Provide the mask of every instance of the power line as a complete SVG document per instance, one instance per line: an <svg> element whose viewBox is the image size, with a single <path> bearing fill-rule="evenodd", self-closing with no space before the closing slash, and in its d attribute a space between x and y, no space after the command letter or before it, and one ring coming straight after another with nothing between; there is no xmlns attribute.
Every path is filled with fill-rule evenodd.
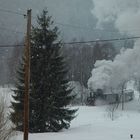
<svg viewBox="0 0 140 140"><path fill-rule="evenodd" d="M55 24L63 26L72 28L76 29L80 29L97 31L108 32L116 33L119 31L116 30L115 32L115 30L101 29L94 28L85 26L74 25L67 23L63 23L59 22L55 21L57 22L54 21ZM3 12L9 13L12 14L20 15L26 17L26 14L16 11L4 9L0 8L0 11ZM120 31L118 32L123 33L128 32L126 31L122 32L124 31ZM36 17L34 16L31 17L34 19L36 19ZM136 31L139 29L135 29ZM133 30L129 30L127 31L131 31Z"/></svg>
<svg viewBox="0 0 140 140"><path fill-rule="evenodd" d="M140 39L139 35L138 37L134 37L122 38L106 39L96 40L86 41L72 42L65 42L61 43L65 45L66 44L83 44L90 43L103 42L111 42L125 40L139 39ZM0 48L3 48L6 47L4 48L9 47L17 47L24 46L24 44L21 44L17 45L0 45ZM56 42L54 45L57 44Z"/></svg>
<svg viewBox="0 0 140 140"><path fill-rule="evenodd" d="M100 31L113 32L111 33L115 32L114 33L120 32L121 33L125 33L129 31L135 31L133 30L138 31L138 29L136 29L124 31L111 30L105 29L100 29L84 26L74 25L67 23L63 23L59 22L55 21L57 22L54 21L55 24L63 26L70 27L76 29L83 29L96 31ZM3 12L13 14L20 15L26 17L26 14L16 11L5 9L0 8L0 11ZM33 19L36 19L38 17L32 16Z"/></svg>
<svg viewBox="0 0 140 140"><path fill-rule="evenodd" d="M73 25L68 23L64 23L58 22L54 20L54 24L55 24L68 27L76 29L82 29L86 30L84 29L88 30L99 31L104 31L117 33L118 32L114 30L100 29L94 28L85 26ZM36 19L38 17L32 16L33 19Z"/></svg>
<svg viewBox="0 0 140 140"><path fill-rule="evenodd" d="M122 33L122 34L127 32L134 31L140 31L140 29L133 29L122 31L115 30L103 29L102 27L102 29L90 27L85 26L81 26L67 23L64 23L58 22L54 20L54 24L66 27L68 27L76 29L89 30L94 31L98 32L96 31L104 32L117 33ZM36 19L38 17L32 16L33 19Z"/></svg>
<svg viewBox="0 0 140 140"><path fill-rule="evenodd" d="M97 28L95 28L84 26L73 25L71 24L58 22L54 22L55 24L68 27L76 29L88 30L95 31L105 32L116 33L125 33L133 31L140 31L140 29L133 29L122 31L115 30L105 29L101 28L103 29Z"/></svg>
<svg viewBox="0 0 140 140"><path fill-rule="evenodd" d="M122 31L114 30L104 29L94 28L87 26L81 26L67 23L63 23L53 20L55 22L53 23L59 25L73 28L78 29L83 29L97 31L103 31L110 32L114 33L112 32L116 33L118 32L121 33L125 33L129 31L136 31L140 30L140 29L133 29ZM33 19L37 19L37 17L33 16L32 17Z"/></svg>
<svg viewBox="0 0 140 140"><path fill-rule="evenodd" d="M3 9L0 8L0 11L6 13L14 14L26 17L26 14L15 11L11 10Z"/></svg>
<svg viewBox="0 0 140 140"><path fill-rule="evenodd" d="M117 41L126 40L139 39L140 37L129 37L125 38L121 38L107 39L103 39L99 40L101 39L98 40L86 41L72 42L65 42L61 44L83 44L90 43L103 42L112 42Z"/></svg>
<svg viewBox="0 0 140 140"><path fill-rule="evenodd" d="M22 16L25 18L26 16L26 14L19 12L11 10L4 9L0 8L0 12L8 13ZM23 34L25 32L18 31L11 29L9 29L5 27L0 27L1 30L5 30L16 33L22 33Z"/></svg>
<svg viewBox="0 0 140 140"><path fill-rule="evenodd" d="M72 42L65 42L62 44L80 44L83 43L81 44L85 43L89 43L100 42L115 41L125 40L134 39L140 38L140 37L129 37L127 38L118 38L112 39L98 40L86 41ZM57 24L64 26L76 28L88 29L92 30L90 29L94 30L98 30L96 31L102 30L100 31L105 31L105 29L95 29L87 27L82 26L78 26L69 24L65 24L58 22L54 22ZM0 11L14 14L21 15L25 17L26 15L22 13L20 13L16 11L1 9L0 7ZM7 30L17 33L22 33L24 32L16 31L11 29L0 27L0 29ZM14 46L12 45L4 45L7 46ZM37 18L33 16L32 16L32 18ZM116 32L114 31L109 31L112 32Z"/></svg>

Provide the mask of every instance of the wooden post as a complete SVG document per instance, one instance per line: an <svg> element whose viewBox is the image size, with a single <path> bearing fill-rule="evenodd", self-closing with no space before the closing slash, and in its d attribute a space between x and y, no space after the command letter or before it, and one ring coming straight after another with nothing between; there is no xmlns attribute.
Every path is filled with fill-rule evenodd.
<svg viewBox="0 0 140 140"><path fill-rule="evenodd" d="M29 98L30 82L30 43L31 27L31 9L29 10L27 10L27 33L26 37L25 52L25 87L24 102L24 134L23 138L24 140L28 140L29 126Z"/></svg>

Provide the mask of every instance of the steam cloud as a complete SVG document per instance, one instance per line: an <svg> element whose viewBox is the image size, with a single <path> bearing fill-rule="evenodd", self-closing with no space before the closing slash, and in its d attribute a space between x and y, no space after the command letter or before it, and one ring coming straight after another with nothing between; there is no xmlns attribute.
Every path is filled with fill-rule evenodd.
<svg viewBox="0 0 140 140"><path fill-rule="evenodd" d="M140 20L140 1L136 0L101 0L93 0L94 5L94 9L92 11L93 15L97 17L98 21L97 27L98 26L100 27L104 24L102 23L113 21L115 25L116 28L121 32L128 32L126 33L135 35L140 34L140 28L139 30Z"/></svg>
<svg viewBox="0 0 140 140"><path fill-rule="evenodd" d="M115 61L105 61L107 60L98 61L95 63L95 67L92 71L92 75L88 81L88 86L91 90L95 90L99 88L106 90L107 89L111 88L115 88L117 89L123 82L128 81L132 78L137 77L135 78L140 78L140 40L136 40L135 44L133 49L127 49L126 51L122 51L119 55L118 54L114 60ZM97 27L103 27L101 26L105 23L111 22L109 21L114 22L115 27L120 31L120 33L124 32L132 36L140 36L140 31L139 27L140 23L140 1L134 0L105 0L93 0L94 6L94 10L93 8L92 13L96 16L98 20Z"/></svg>

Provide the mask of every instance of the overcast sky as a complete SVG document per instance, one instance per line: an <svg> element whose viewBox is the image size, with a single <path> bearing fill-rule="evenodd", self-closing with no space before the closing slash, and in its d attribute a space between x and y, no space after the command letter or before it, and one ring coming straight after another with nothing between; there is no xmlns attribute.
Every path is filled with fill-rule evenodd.
<svg viewBox="0 0 140 140"><path fill-rule="evenodd" d="M70 41L74 38L77 38L78 42L82 38L86 40L105 39L116 38L123 36L126 34L130 36L140 36L140 1L138 0L0 0L0 44L11 44L18 43L22 41L24 37L24 33L26 32L26 19L22 16L10 13L2 12L2 9L20 12L26 14L27 9L32 8L32 15L35 16L38 14L47 6L49 13L53 17L54 22L59 28L61 32L61 37L64 42ZM0 48L0 62L2 61L3 53L5 57L10 56L11 49L4 50ZM55 23L69 24L71 26L64 26ZM19 32L21 33L17 33L6 30L7 29ZM35 24L35 19L33 19L32 23ZM119 31L120 33L116 32Z"/></svg>
<svg viewBox="0 0 140 140"><path fill-rule="evenodd" d="M105 37L112 37L112 35L117 36L118 34L114 32L108 32L106 35L106 32L102 32L101 30L91 30L95 28L96 28L97 19L95 15L92 12L94 8L94 4L92 0L1 0L0 3L0 8L3 9L7 9L20 12L22 13L26 13L26 10L31 7L33 16L35 16L41 12L43 8L47 7L50 15L52 16L55 22L56 23L69 24L75 27L65 26L64 26L57 24L56 25L60 28L61 34L61 36L64 41L71 40L76 37L79 41L82 37L86 40L90 40ZM26 20L21 16L8 13L3 13L5 12L0 11L0 27L10 28L10 29L19 31L24 32L25 32L26 26ZM9 43L20 41L23 36L23 34L19 33L8 32L7 30L3 31L5 30L0 29L1 33L0 34L1 39L0 41L6 43L4 42ZM111 24L106 24L105 27L107 29L111 27L111 31L113 27ZM33 24L34 22L35 18L34 20L33 18Z"/></svg>

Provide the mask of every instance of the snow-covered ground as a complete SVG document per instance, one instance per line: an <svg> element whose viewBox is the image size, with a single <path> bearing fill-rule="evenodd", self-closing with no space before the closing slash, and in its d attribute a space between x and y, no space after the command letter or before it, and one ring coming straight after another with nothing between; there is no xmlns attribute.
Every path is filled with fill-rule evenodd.
<svg viewBox="0 0 140 140"><path fill-rule="evenodd" d="M108 113L104 107L103 106L97 107L87 107L83 106L85 107L79 107L78 116L75 120L72 121L71 127L69 130L65 130L61 132L57 133L50 133L34 134L30 134L29 137L30 140L129 140L130 138L130 134L134 134L134 140L139 140L140 138L140 132L139 134L140 128L140 113L136 111L125 111L123 112L119 111L116 113L118 117L113 121L108 117ZM15 139L19 140L22 140L22 134Z"/></svg>
<svg viewBox="0 0 140 140"><path fill-rule="evenodd" d="M134 134L134 140L139 140L140 138L140 111L139 113L140 106L138 100L133 101L125 104L125 111L122 112L120 109L114 113L115 117L115 121L112 121L109 117L108 107L106 106L91 107L83 106L77 107L79 108L78 115L76 119L72 121L70 129L57 133L52 133L34 134L30 134L29 137L30 140L129 140L130 138L130 134ZM22 140L22 134L20 134L17 138L17 140Z"/></svg>
<svg viewBox="0 0 140 140"><path fill-rule="evenodd" d="M134 134L134 140L139 140L140 138L140 132L139 134L140 128L140 111L139 113L140 107L140 103L139 103L137 98L133 101L125 104L125 111L122 111L119 109L114 113L115 119L113 122L109 117L109 113L108 108L107 106L95 106L97 107L80 106L75 108L79 108L78 114L77 118L72 121L70 129L61 131L62 132L56 133L50 133L34 134L30 134L29 136L29 140L129 140L130 138L130 134ZM23 139L23 135L21 132L19 135L13 138L13 140L21 140ZM4 95L10 90L7 89L0 90L6 93ZM136 96L139 93L135 92Z"/></svg>

